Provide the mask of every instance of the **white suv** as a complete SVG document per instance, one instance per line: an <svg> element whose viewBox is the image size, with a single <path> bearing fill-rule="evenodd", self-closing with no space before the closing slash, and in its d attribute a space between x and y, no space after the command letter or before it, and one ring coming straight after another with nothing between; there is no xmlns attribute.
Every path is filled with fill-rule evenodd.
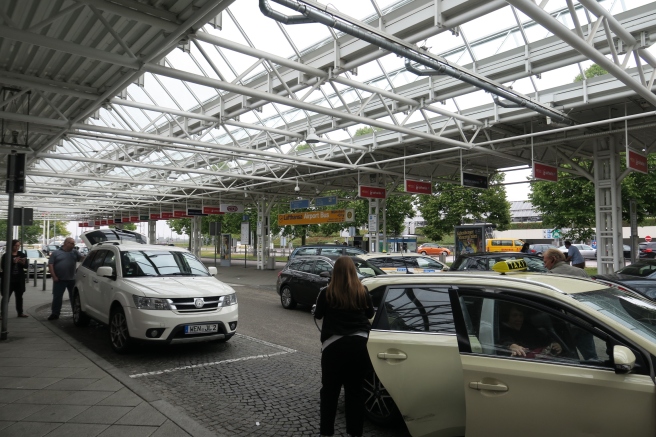
<svg viewBox="0 0 656 437"><path fill-rule="evenodd" d="M166 343L175 343L209 341L227 341L235 334L238 318L238 305L234 289L213 277L217 272L215 267L206 268L199 259L183 248L113 242L103 242L93 246L77 272L72 302L74 324L81 327L88 325L90 318L109 325L111 345L116 352L123 353L129 350L135 339Z"/></svg>

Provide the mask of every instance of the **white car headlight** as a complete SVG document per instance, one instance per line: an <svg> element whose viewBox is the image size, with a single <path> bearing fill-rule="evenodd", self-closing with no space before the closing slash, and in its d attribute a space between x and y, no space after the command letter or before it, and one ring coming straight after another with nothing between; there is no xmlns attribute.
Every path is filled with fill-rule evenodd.
<svg viewBox="0 0 656 437"><path fill-rule="evenodd" d="M225 307L237 304L237 300L236 293L232 293L223 297L221 306Z"/></svg>
<svg viewBox="0 0 656 437"><path fill-rule="evenodd" d="M171 309L167 300L165 299L144 297L133 295L133 298L136 308L140 309L155 310L169 310Z"/></svg>

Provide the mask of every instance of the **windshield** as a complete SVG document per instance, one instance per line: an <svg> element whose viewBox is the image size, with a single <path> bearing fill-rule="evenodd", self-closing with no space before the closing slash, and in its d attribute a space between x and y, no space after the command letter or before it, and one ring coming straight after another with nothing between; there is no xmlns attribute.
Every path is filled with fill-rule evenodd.
<svg viewBox="0 0 656 437"><path fill-rule="evenodd" d="M38 250L34 249L28 249L25 251L26 253L27 258L35 259L36 258L42 258L46 257Z"/></svg>
<svg viewBox="0 0 656 437"><path fill-rule="evenodd" d="M619 323L641 336L656 344L656 306L650 302L635 295L626 293L615 288L606 288L608 289L597 290L589 292L572 294L571 296L578 301L609 317Z"/></svg>
<svg viewBox="0 0 656 437"><path fill-rule="evenodd" d="M650 277L656 273L656 262L639 261L635 263L618 270L616 273L620 274L636 276L643 277Z"/></svg>
<svg viewBox="0 0 656 437"><path fill-rule="evenodd" d="M210 276L207 269L195 256L188 252L160 250L131 250L121 252L121 264L123 277L163 276Z"/></svg>

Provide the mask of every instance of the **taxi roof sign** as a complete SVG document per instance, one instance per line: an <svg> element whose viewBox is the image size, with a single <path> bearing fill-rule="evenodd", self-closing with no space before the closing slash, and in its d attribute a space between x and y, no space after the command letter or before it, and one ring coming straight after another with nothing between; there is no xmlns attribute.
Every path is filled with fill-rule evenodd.
<svg viewBox="0 0 656 437"><path fill-rule="evenodd" d="M514 271L525 271L529 268L526 263L523 259L518 259L516 260L512 260L498 261L492 266L492 270L502 274Z"/></svg>

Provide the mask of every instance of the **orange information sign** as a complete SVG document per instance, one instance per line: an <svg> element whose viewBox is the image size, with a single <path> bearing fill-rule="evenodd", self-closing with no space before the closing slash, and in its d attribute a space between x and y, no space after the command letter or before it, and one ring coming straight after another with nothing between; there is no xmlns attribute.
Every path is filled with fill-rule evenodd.
<svg viewBox="0 0 656 437"><path fill-rule="evenodd" d="M345 209L340 210L316 211L291 213L278 215L278 222L279 226L292 225L319 224L326 223L344 223L346 218Z"/></svg>

